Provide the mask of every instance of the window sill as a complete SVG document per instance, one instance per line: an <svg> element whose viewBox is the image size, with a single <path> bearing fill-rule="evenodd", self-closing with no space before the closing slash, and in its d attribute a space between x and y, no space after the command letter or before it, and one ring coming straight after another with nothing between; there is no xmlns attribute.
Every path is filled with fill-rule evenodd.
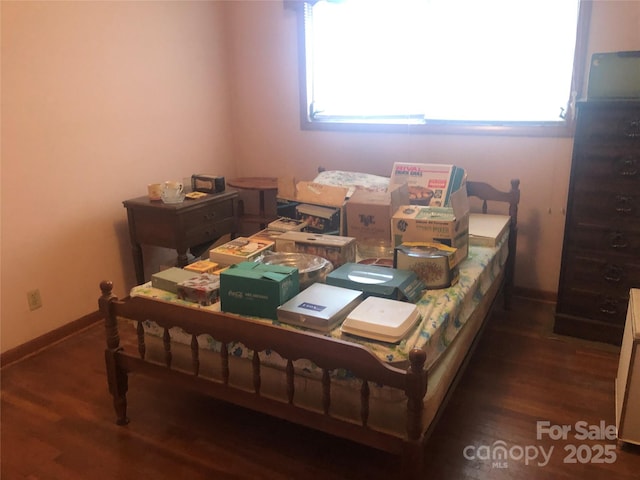
<svg viewBox="0 0 640 480"><path fill-rule="evenodd" d="M540 137L573 137L574 129L571 122L550 122L546 123L532 122L494 123L478 122L428 121L429 122L418 121L383 123L379 121L344 120L315 120L303 119L301 123L302 130L374 133L442 135L464 135L469 136L476 135Z"/></svg>

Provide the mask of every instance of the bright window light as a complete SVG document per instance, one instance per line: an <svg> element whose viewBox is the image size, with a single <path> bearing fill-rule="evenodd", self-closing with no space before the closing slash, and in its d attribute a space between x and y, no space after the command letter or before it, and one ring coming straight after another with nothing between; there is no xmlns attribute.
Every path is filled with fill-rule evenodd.
<svg viewBox="0 0 640 480"><path fill-rule="evenodd" d="M421 121L558 122L572 95L571 87L579 2L574 0L321 0L314 5L306 28L307 92L313 118L412 118Z"/></svg>

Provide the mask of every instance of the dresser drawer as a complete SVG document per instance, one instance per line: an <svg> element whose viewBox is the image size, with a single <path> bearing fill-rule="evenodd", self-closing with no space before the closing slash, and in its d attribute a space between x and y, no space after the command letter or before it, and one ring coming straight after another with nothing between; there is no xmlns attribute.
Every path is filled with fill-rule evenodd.
<svg viewBox="0 0 640 480"><path fill-rule="evenodd" d="M640 188L640 140L635 148L623 149L619 148L603 149L593 149L588 152L580 152L573 161L573 182L576 189L587 192L597 192L604 191L626 193L637 192Z"/></svg>
<svg viewBox="0 0 640 480"><path fill-rule="evenodd" d="M569 286L560 292L556 309L556 313L576 316L620 326L624 324L626 311L628 300L628 291L626 296L612 295L574 288Z"/></svg>
<svg viewBox="0 0 640 480"><path fill-rule="evenodd" d="M612 103L608 106L592 104L582 108L578 120L576 135L576 141L589 143L594 142L619 142L629 140L640 139L640 108L633 106L621 109L622 105L616 105Z"/></svg>
<svg viewBox="0 0 640 480"><path fill-rule="evenodd" d="M584 223L589 223L590 220L599 220L599 223L606 225L613 225L628 221L638 222L640 215L640 190L633 193L625 193L606 191L590 191L581 184L574 189L572 208L573 221L577 224Z"/></svg>
<svg viewBox="0 0 640 480"><path fill-rule="evenodd" d="M636 256L640 255L640 234L638 231L638 225L634 225L628 222L620 222L620 228L611 227L606 225L580 223L572 222L572 224L567 226L568 230L566 235L567 247L578 250L585 250L598 252L602 255L615 254L621 254L631 256Z"/></svg>
<svg viewBox="0 0 640 480"><path fill-rule="evenodd" d="M610 255L606 256L594 255L586 255L580 252L570 250L566 255L564 278L564 283L571 289L591 291L597 294L605 294L623 298L627 295L631 288L640 286L640 258L621 255Z"/></svg>

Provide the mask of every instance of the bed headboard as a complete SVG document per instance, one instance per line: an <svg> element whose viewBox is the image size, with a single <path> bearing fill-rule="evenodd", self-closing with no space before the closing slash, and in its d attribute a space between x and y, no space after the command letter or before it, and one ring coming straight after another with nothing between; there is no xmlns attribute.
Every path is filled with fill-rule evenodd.
<svg viewBox="0 0 640 480"><path fill-rule="evenodd" d="M488 202L496 202L508 204L508 212L511 219L509 233L509 254L506 265L504 284L504 305L505 309L509 309L510 305L515 273L515 259L517 243L517 228L518 206L520 198L520 179L511 179L511 189L508 191L500 191L487 183L467 180L467 195L470 197L478 197L482 202L482 213L487 213L488 207Z"/></svg>

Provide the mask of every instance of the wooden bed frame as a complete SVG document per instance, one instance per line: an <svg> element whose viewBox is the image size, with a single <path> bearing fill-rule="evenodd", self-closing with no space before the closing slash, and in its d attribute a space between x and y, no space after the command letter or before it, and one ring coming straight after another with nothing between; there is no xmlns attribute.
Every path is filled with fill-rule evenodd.
<svg viewBox="0 0 640 480"><path fill-rule="evenodd" d="M128 372L135 371L148 374L176 386L193 389L219 399L402 456L403 471L411 477L418 478L422 473L425 442L445 404L446 398L439 407L439 412L426 430L422 426L423 400L427 391L426 353L415 348L409 355L409 367L405 370L385 364L363 346L309 332L284 329L235 315L188 308L141 297L119 300L112 294L112 282L104 281L100 285L102 294L99 300L100 310L105 319L106 339L105 361L109 390L112 396L118 424L128 424L127 409ZM399 436L373 429L368 424L370 394L369 385L380 384L403 391L406 396L406 434ZM508 308L513 282L517 234L517 208L519 200L519 180L512 180L510 192L499 191L485 183L467 181L468 194L482 199L485 214L488 201L507 202L511 219L508 256L502 279L505 307ZM343 368L353 373L361 382L359 423L349 422L332 415L331 370ZM306 358L322 369L321 411L312 410L296 403L293 361ZM258 353L268 349L276 351L286 362L286 401L281 401L261 394L261 363ZM252 368L252 389L247 390L230 384L229 343L240 342L253 351ZM196 337L205 333L221 342L222 380L200 377L200 353ZM179 327L191 335L191 373L171 368L173 359L169 329L173 327ZM150 319L164 329L164 362L158 363L145 359L146 349L142 323ZM121 317L137 321L138 352L128 353L120 343L117 320ZM480 328L447 393L448 398L462 373L483 328ZM492 302L499 296L496 292Z"/></svg>

